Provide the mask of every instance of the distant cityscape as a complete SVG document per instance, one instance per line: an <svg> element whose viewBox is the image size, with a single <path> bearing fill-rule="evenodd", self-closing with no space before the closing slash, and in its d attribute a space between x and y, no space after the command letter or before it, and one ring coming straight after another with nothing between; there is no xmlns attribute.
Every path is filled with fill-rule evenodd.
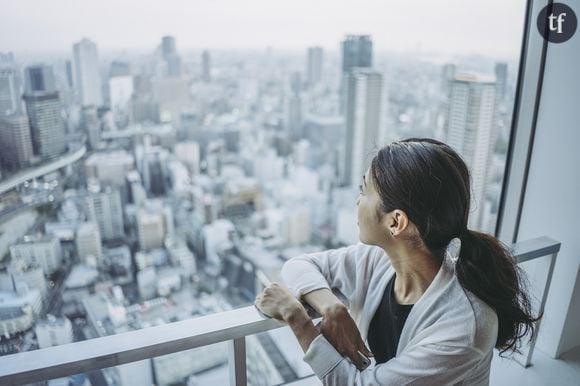
<svg viewBox="0 0 580 386"><path fill-rule="evenodd" d="M298 255L357 243L356 202L360 181L375 151L388 142L409 137L431 137L449 143L464 157L472 173L472 209L469 227L494 233L504 172L514 100L518 64L480 56L438 57L374 51L372 35L346 35L337 53L314 45L297 54L267 48L260 52L181 51L175 36L164 36L151 44L151 54L102 55L97 42L85 37L72 44L70 55L23 61L13 53L0 53L0 356L183 320L252 304L256 295L270 281L281 281L280 268L287 259ZM227 347L220 344L46 382L50 385L187 385L224 384L228 378ZM277 330L248 337L248 383L254 386L288 383L312 373L290 331Z"/></svg>

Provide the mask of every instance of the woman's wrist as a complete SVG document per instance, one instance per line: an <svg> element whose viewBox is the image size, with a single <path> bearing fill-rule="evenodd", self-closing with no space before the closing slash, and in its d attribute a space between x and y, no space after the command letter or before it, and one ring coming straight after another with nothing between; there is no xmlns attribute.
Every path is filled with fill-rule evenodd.
<svg viewBox="0 0 580 386"><path fill-rule="evenodd" d="M325 317L331 317L335 315L339 314L343 312L348 312L348 310L346 306L341 302L334 302L336 303L329 304L324 307L322 311L322 316Z"/></svg>
<svg viewBox="0 0 580 386"><path fill-rule="evenodd" d="M312 342L320 333L313 323L310 317L302 305L300 303L290 306L283 314L284 320L289 326L298 340L299 344L305 353Z"/></svg>
<svg viewBox="0 0 580 386"><path fill-rule="evenodd" d="M302 322L306 319L311 320L302 304L298 302L294 302L294 303L285 308L282 313L282 317L284 321L288 324L295 323L298 321Z"/></svg>

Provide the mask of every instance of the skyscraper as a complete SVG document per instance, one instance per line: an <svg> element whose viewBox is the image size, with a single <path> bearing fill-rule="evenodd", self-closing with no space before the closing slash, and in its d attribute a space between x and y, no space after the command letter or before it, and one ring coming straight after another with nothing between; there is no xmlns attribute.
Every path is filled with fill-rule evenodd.
<svg viewBox="0 0 580 386"><path fill-rule="evenodd" d="M0 116L16 113L20 111L21 102L20 99L17 74L14 68L0 68Z"/></svg>
<svg viewBox="0 0 580 386"><path fill-rule="evenodd" d="M342 72L344 73L348 72L355 67L372 67L373 59L373 45L370 36L366 35L348 35L342 43Z"/></svg>
<svg viewBox="0 0 580 386"><path fill-rule="evenodd" d="M97 45L90 40L85 38L73 45L73 50L75 66L76 84L80 97L80 101L82 105L93 105L98 106L102 105L103 101L99 68Z"/></svg>
<svg viewBox="0 0 580 386"><path fill-rule="evenodd" d="M472 212L469 219L469 228L481 229L481 222L483 213L486 183L489 161L491 156L493 132L496 91L496 85L493 80L471 75L459 75L452 81L447 122L447 142L461 154L470 169L472 178Z"/></svg>
<svg viewBox="0 0 580 386"><path fill-rule="evenodd" d="M25 75L25 86L24 93L30 95L39 92L52 93L56 92L56 86L52 67L44 64L38 64L26 68Z"/></svg>
<svg viewBox="0 0 580 386"><path fill-rule="evenodd" d="M204 50L202 54L202 80L205 82L210 82L211 80L211 59L210 54L208 50Z"/></svg>
<svg viewBox="0 0 580 386"><path fill-rule="evenodd" d="M507 79L508 69L507 63L501 62L495 63L495 71L496 81L497 93L496 98L499 102L505 98L506 94Z"/></svg>
<svg viewBox="0 0 580 386"><path fill-rule="evenodd" d="M16 171L29 165L32 159L33 155L32 143L28 118L24 115L11 115L0 117L0 157L3 167L9 170Z"/></svg>
<svg viewBox="0 0 580 386"><path fill-rule="evenodd" d="M162 55L165 60L167 60L172 56L177 54L175 37L171 36L163 36L161 45Z"/></svg>
<svg viewBox="0 0 580 386"><path fill-rule="evenodd" d="M367 35L348 35L342 43L342 75L340 88L339 109L340 115L344 115L348 96L347 95L346 84L348 76L353 68L368 68L372 67L373 57L372 53L373 47L371 38Z"/></svg>
<svg viewBox="0 0 580 386"><path fill-rule="evenodd" d="M346 136L345 151L342 157L344 163L342 171L343 183L348 186L357 186L366 170L369 152L381 143L381 122L383 99L383 78L381 73L369 68L356 68L351 69L345 78L346 102Z"/></svg>
<svg viewBox="0 0 580 386"><path fill-rule="evenodd" d="M36 92L32 94L23 96L25 102L31 130L33 149L35 154L47 159L56 157L66 151L65 132L65 128L61 113L61 105L58 92Z"/></svg>
<svg viewBox="0 0 580 386"><path fill-rule="evenodd" d="M85 203L90 221L95 222L98 226L102 239L109 240L122 239L124 236L124 229L123 210L120 193L118 190L108 187L103 190L92 191L86 196Z"/></svg>
<svg viewBox="0 0 580 386"><path fill-rule="evenodd" d="M180 76L182 72L182 62L180 57L177 51L175 38L172 36L163 36L161 44L161 52L162 56L166 63L167 67L167 75L172 76Z"/></svg>
<svg viewBox="0 0 580 386"><path fill-rule="evenodd" d="M309 47L307 51L307 67L306 71L307 75L307 81L309 86L312 86L316 84L321 81L322 75L323 49L322 47Z"/></svg>
<svg viewBox="0 0 580 386"><path fill-rule="evenodd" d="M56 90L52 68L45 65L34 65L25 69L25 93L23 97L26 106L31 132L32 142L34 154L46 159L54 158L66 151L65 132L64 122L61 115L61 105L59 94Z"/></svg>

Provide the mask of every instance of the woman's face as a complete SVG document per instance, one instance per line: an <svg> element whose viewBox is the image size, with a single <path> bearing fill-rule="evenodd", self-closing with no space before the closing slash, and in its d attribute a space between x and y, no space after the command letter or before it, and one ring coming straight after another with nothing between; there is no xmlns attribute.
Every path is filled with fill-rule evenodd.
<svg viewBox="0 0 580 386"><path fill-rule="evenodd" d="M377 208L379 208L380 198L373 185L369 167L362 178L359 188L359 195L357 199L357 215L359 230L359 238L361 242L371 245L379 245L379 242L384 241L386 235L388 231L377 216Z"/></svg>

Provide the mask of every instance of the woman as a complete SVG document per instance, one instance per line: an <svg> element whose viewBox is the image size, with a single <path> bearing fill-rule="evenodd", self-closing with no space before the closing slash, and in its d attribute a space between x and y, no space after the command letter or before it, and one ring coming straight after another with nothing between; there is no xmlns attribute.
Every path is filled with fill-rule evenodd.
<svg viewBox="0 0 580 386"><path fill-rule="evenodd" d="M507 249L491 235L467 229L470 204L469 172L461 157L447 145L436 140L411 138L384 146L373 159L363 178L357 205L360 244L296 257L284 264L282 275L289 289L277 284L267 287L256 299L256 305L263 313L288 323L305 353L304 359L325 385L439 385L446 384L487 385L494 346L503 352L516 350L517 343L529 332L533 333L536 320L531 314L529 299L521 287L519 270ZM324 317L319 330L314 326L300 300L309 304ZM362 371L362 358L358 352L375 358L375 365ZM349 301L349 310L330 291L337 288ZM449 247L453 238L461 241L458 256Z"/></svg>

